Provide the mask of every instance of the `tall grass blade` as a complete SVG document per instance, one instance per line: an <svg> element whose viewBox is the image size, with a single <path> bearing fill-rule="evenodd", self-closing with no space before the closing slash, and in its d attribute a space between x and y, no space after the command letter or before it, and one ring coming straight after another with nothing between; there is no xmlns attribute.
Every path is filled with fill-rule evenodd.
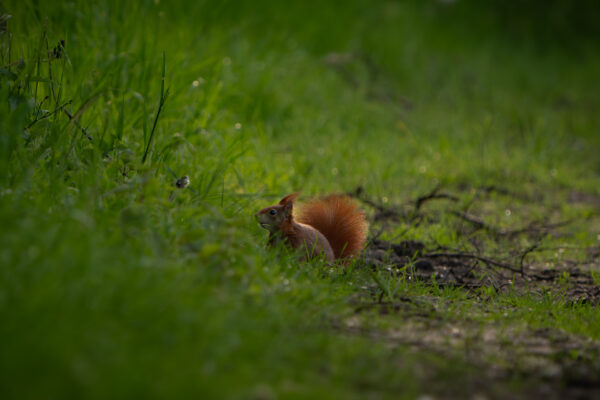
<svg viewBox="0 0 600 400"><path fill-rule="evenodd" d="M164 87L166 71L166 55L163 50L163 64L161 82L161 88L160 92L159 105L150 134L145 150L144 154L142 158L142 164L146 162L154 136L158 120L169 92L169 90L165 91Z"/></svg>

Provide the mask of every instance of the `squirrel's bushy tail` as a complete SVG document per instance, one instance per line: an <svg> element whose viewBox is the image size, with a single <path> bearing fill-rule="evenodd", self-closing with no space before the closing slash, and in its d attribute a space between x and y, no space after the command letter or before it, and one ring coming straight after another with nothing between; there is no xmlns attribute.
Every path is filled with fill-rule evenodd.
<svg viewBox="0 0 600 400"><path fill-rule="evenodd" d="M350 257L356 255L362 251L366 238L368 226L364 213L357 206L349 197L342 195L330 195L323 198L317 199L307 203L302 206L297 221L311 226L318 230L325 236L333 250L336 259Z"/></svg>

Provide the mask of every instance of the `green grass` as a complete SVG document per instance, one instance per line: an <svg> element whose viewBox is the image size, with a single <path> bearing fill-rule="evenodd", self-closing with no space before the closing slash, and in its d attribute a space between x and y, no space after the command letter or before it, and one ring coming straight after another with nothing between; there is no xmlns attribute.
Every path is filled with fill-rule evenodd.
<svg viewBox="0 0 600 400"><path fill-rule="evenodd" d="M350 300L377 286L370 271L359 263L347 270L300 263L292 256L264 249L266 234L254 221L253 212L296 190L308 196L364 187L366 194L385 204L400 204L440 185L461 194L461 202L468 203L471 189L495 184L538 200L517 202L499 195L477 206L479 215L500 226L514 227L547 214L550 220L573 219L566 236L546 238L546 246L598 246L598 206L566 202L569 192L600 196L600 116L600 95L595 86L600 60L595 49L597 33L581 16L582 33L557 22L549 40L543 19L528 23L527 13L505 27L494 4L472 8L460 2L451 7L433 2L349 2L308 5L303 2L101 1L43 2L24 0L0 3L0 12L12 15L0 37L0 383L2 398L153 398L202 396L206 398L413 398L422 392L462 397L482 373L459 352L415 351L376 336L404 323L402 315L369 313L359 316L363 334L350 334L344 328L354 312ZM418 300L415 307L446 325L466 321L476 327L498 324L510 342L513 329L551 328L599 341L600 313L596 306L516 293L472 297L464 291L411 282L380 273L390 302L400 295ZM450 216L429 227L400 222L383 236L458 246ZM175 179L188 174L191 187L181 191L174 187ZM61 39L66 41L60 58L48 58ZM528 384L517 377L508 390L522 390ZM427 205L444 215L447 204ZM492 396L508 389L489 387ZM548 13L562 11L559 1ZM511 208L512 220L503 216Z"/></svg>

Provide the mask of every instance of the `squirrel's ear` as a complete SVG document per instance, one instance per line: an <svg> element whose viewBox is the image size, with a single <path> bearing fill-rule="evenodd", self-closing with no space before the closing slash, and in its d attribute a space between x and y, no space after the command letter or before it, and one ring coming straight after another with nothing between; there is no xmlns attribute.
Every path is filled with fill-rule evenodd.
<svg viewBox="0 0 600 400"><path fill-rule="evenodd" d="M285 216L288 217L292 214L293 206L293 202L291 201L283 205L283 208Z"/></svg>
<svg viewBox="0 0 600 400"><path fill-rule="evenodd" d="M293 193L286 196L279 202L279 205L281 205L285 206L289 204L291 208L291 206L298 196L299 194L299 192L295 192L297 193Z"/></svg>
<svg viewBox="0 0 600 400"><path fill-rule="evenodd" d="M290 194L285 197L281 200L279 204L284 207L283 208L284 212L286 216L290 216L292 213L293 208L293 204L296 199L297 198L299 193L297 191L296 193Z"/></svg>

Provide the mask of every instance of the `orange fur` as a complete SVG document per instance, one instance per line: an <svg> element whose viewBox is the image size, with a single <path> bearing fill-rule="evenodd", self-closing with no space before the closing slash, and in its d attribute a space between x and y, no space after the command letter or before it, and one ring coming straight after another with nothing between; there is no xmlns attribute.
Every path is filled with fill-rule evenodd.
<svg viewBox="0 0 600 400"><path fill-rule="evenodd" d="M311 226L294 221L293 208L297 193L285 197L276 205L261 209L256 215L257 220L261 226L269 231L268 247L274 245L280 241L282 241L288 246L294 249L302 249L304 253L303 257L310 258L323 255L327 261L335 261L334 253L330 246L328 241L323 234Z"/></svg>
<svg viewBox="0 0 600 400"><path fill-rule="evenodd" d="M362 251L366 238L368 226L364 213L358 209L357 205L348 196L338 195L330 195L323 198L314 200L302 206L300 210L300 214L297 218L298 222L312 226L324 235L327 239L334 253L336 259L351 257L356 255Z"/></svg>
<svg viewBox="0 0 600 400"><path fill-rule="evenodd" d="M341 195L330 195L321 199L312 200L301 208L299 217L295 218L293 211L293 204L297 197L297 192L283 198L278 205L267 207L259 211L256 216L261 226L270 231L268 245L272 245L281 239L289 246L295 249L303 248L310 257L321 254L329 261L347 258L357 255L363 249L366 238L368 225L364 215L349 197Z"/></svg>

